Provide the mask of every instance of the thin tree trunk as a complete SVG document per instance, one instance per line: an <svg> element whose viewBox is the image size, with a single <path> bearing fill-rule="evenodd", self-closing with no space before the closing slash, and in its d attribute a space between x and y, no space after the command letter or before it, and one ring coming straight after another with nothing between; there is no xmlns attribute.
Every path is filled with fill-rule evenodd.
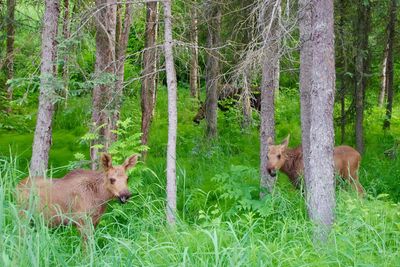
<svg viewBox="0 0 400 267"><path fill-rule="evenodd" d="M355 65L356 67L355 79L356 93L356 124L355 128L356 140L356 147L358 151L362 154L364 151L364 130L363 126L364 116L364 104L365 92L367 83L367 79L366 75L369 70L369 55L368 40L370 28L370 3L365 4L365 1L359 0L358 5L358 16L356 28L357 39L356 42L356 50L357 52Z"/></svg>
<svg viewBox="0 0 400 267"><path fill-rule="evenodd" d="M55 72L55 62L57 51L57 44L56 40L57 36L58 21L59 15L59 0L45 0L45 11L43 21L42 44L42 61L41 68L40 89L38 113L34 137L32 153L32 157L30 165L30 176L45 176L48 165L49 151L51 146L52 132L52 122L53 118L55 97L54 84L56 79Z"/></svg>
<svg viewBox="0 0 400 267"><path fill-rule="evenodd" d="M397 5L396 0L391 0L390 16L388 28L388 49L387 53L386 72L386 81L387 95L386 118L383 127L385 129L389 129L392 115L392 110L394 94L393 82L394 80L394 45L396 30L396 25Z"/></svg>
<svg viewBox="0 0 400 267"><path fill-rule="evenodd" d="M96 0L96 6L100 9L96 14L95 18L96 26L96 51L95 74L97 78L99 78L105 75L111 75L115 74L115 46L116 24L116 8L115 1L111 0ZM101 145L103 146L102 150L106 151L110 145L111 139L111 133L112 107L111 103L112 97L111 91L112 93L114 82L112 81L107 81L106 83L96 84L93 90L92 109L92 131L98 133L99 137L98 139L92 141L90 152L93 170L97 169L98 153L99 149L96 145Z"/></svg>
<svg viewBox="0 0 400 267"><path fill-rule="evenodd" d="M339 61L342 68L342 71L339 77L340 87L339 92L341 111L341 121L340 125L341 131L341 144L345 143L346 131L346 109L345 105L346 91L346 87L349 85L347 81L348 66L348 62L346 54L345 37L344 29L345 21L345 9L346 11L345 2L347 0L340 0L339 3L339 23L338 27L339 35L339 45L338 49L339 53Z"/></svg>
<svg viewBox="0 0 400 267"><path fill-rule="evenodd" d="M167 220L170 225L175 225L176 221L176 148L177 126L177 84L175 68L174 64L173 51L172 26L171 0L165 0L164 3L165 41L164 46L168 93L168 134L167 157L167 205L166 212Z"/></svg>
<svg viewBox="0 0 400 267"><path fill-rule="evenodd" d="M243 92L241 97L242 103L242 110L243 114L242 129L247 129L251 126L252 122L252 111L250 99L252 97L251 92L251 83L250 79L251 79L249 71L245 71L243 79Z"/></svg>
<svg viewBox="0 0 400 267"><path fill-rule="evenodd" d="M7 17L6 30L7 34L6 41L6 56L5 61L6 73L7 81L13 79L14 75L14 54L15 24L15 20L14 16L15 14L16 0L7 0ZM13 89L11 84L6 84L7 96L7 101L12 101L13 97ZM11 105L7 109L7 113L11 112Z"/></svg>
<svg viewBox="0 0 400 267"><path fill-rule="evenodd" d="M124 76L124 66L126 57L126 53L133 16L133 5L126 3L125 6L125 13L124 18L122 24L121 10L122 12L122 5L118 5L117 17L116 36L116 44L115 48L116 62L116 73L115 90L112 97L113 101L111 106L113 107L112 114L111 128L113 131L117 129L117 123L120 117L120 111L122 103L123 90ZM117 139L117 135L112 132L111 135L111 142L115 142Z"/></svg>
<svg viewBox="0 0 400 267"><path fill-rule="evenodd" d="M219 53L217 49L220 45L221 17L221 8L219 4L212 1L207 1L208 25L207 42L209 51L207 52L206 61L206 106L205 115L207 123L206 136L211 139L217 137L217 111L218 91L219 77L220 73L219 64Z"/></svg>
<svg viewBox="0 0 400 267"><path fill-rule="evenodd" d="M303 138L310 142L308 150L304 156L304 161L309 161L306 165L309 169L306 173L305 177L307 206L309 215L316 225L314 236L315 240L320 241L325 241L332 226L334 219L334 210L335 202L333 152L334 142L333 113L335 82L334 43L334 31L333 0L312 0L308 2L309 6L302 0L300 7L301 10L300 15L306 15L300 19L301 40L310 40L305 42L310 44L308 54L302 54L301 60L305 60L306 71L311 71L311 75L307 78L312 80L311 85L308 89L304 87L305 83L301 83L301 90L308 90L308 102L302 104L309 105L309 119L310 127L308 132L309 138ZM311 23L307 23L304 19L309 19ZM303 67L303 61L301 61L300 69ZM304 42L301 50L305 48ZM303 76L301 82L307 77Z"/></svg>
<svg viewBox="0 0 400 267"><path fill-rule="evenodd" d="M191 47L190 70L190 89L191 97L196 98L200 97L199 96L198 76L199 71L198 54L198 29L197 8L199 8L195 5L192 5L191 10L191 21L190 40L192 47Z"/></svg>
<svg viewBox="0 0 400 267"><path fill-rule="evenodd" d="M346 133L346 118L345 101L345 90L343 87L340 92L340 97L341 115L341 144L343 144L345 143Z"/></svg>
<svg viewBox="0 0 400 267"><path fill-rule="evenodd" d="M67 105L68 98L69 84L69 65L68 67L69 61L69 54L68 47L64 50L64 55L62 75L64 83L64 91L65 105ZM67 41L70 37L70 19L69 0L64 0L63 29L63 33L64 41Z"/></svg>
<svg viewBox="0 0 400 267"><path fill-rule="evenodd" d="M143 63L141 97L142 116L141 127L142 134L141 141L143 145L147 145L149 134L155 102L156 81L157 59L157 50L156 46L158 27L158 2L150 2L145 5L147 10L146 17L146 26L145 49L143 53ZM147 152L142 152L144 159Z"/></svg>
<svg viewBox="0 0 400 267"><path fill-rule="evenodd" d="M260 194L261 199L265 194L263 189L267 189L271 194L273 190L276 182L276 177L270 176L267 170L268 154L268 138L271 137L274 141L275 137L275 116L274 95L279 87L279 52L280 38L279 23L281 12L281 0L275 0L273 1L265 1L264 5L267 6L267 18L262 20L264 23L263 32L264 44L262 74L261 92L260 137L260 175L261 173L260 185L261 189ZM270 32L268 29L270 22L271 26Z"/></svg>
<svg viewBox="0 0 400 267"><path fill-rule="evenodd" d="M384 51L384 57L382 65L381 87L381 89L378 102L379 107L383 107L383 105L385 101L385 97L387 94L387 68L388 52L389 40L388 38Z"/></svg>

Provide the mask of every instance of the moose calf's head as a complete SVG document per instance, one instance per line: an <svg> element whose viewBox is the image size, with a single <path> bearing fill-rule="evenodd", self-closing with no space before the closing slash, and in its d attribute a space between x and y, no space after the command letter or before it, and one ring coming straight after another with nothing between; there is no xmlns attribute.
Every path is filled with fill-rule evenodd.
<svg viewBox="0 0 400 267"><path fill-rule="evenodd" d="M138 155L133 155L126 159L122 165L116 166L112 166L112 157L108 154L104 153L101 157L101 163L105 173L105 182L106 188L113 196L119 198L122 204L127 202L127 201L132 195L128 188L128 176L126 173L127 171L136 165Z"/></svg>
<svg viewBox="0 0 400 267"><path fill-rule="evenodd" d="M268 146L267 161L267 170L269 174L273 177L275 177L277 172L284 164L286 160L286 150L288 146L289 140L290 135L288 135L284 141L279 145L275 145L271 137L268 138L267 142Z"/></svg>

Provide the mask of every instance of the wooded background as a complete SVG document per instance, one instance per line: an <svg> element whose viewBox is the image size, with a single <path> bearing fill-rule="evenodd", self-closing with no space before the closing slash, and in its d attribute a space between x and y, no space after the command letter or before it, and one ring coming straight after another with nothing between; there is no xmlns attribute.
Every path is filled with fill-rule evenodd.
<svg viewBox="0 0 400 267"><path fill-rule="evenodd" d="M346 204L374 206L380 197L386 199L377 206L394 205L391 217L382 219L388 223L398 217L400 193L400 162L399 158L400 128L398 97L400 77L398 18L398 0L337 0L169 1L61 0L29 1L1 0L0 57L0 135L1 175L3 192L8 192L24 175L60 177L69 170L80 167L97 169L100 152L108 151L117 162L134 153L140 153L142 164L130 175L137 177L131 184L138 190L143 202L147 194L157 199L155 216L166 212L169 225L196 224L203 220L213 224L215 219L228 223L250 215L259 220L279 221L286 216L300 216L306 209L316 228L324 224L322 240L327 241L331 227L336 235L335 222L340 225ZM294 190L282 173L272 178L266 170L269 136L279 143L289 133L292 141L289 146L302 144L305 157L305 190ZM345 144L355 147L363 156L360 179L367 192L366 200L357 200L351 192L343 193L341 185L336 191L332 154L334 144ZM394 249L399 243L390 239L386 245ZM345 216L345 224L354 219ZM388 230L383 236L394 234Z"/></svg>

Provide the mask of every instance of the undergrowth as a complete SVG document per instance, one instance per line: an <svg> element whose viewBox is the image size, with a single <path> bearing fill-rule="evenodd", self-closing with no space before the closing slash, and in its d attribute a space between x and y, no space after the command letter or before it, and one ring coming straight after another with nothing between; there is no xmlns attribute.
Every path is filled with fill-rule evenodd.
<svg viewBox="0 0 400 267"><path fill-rule="evenodd" d="M399 157L389 158L384 153L394 145L400 130L398 124L394 123L391 131L383 132L380 127L382 110L373 110L367 114L367 122L372 131L366 132L366 150L360 170L361 182L368 192L368 198L358 199L353 191L341 186L337 187L336 222L327 243L323 246L314 245L311 238L312 226L308 219L303 194L291 186L284 174L280 174L275 193L259 201L258 166L259 162L258 115L254 113L254 124L247 132L240 129L240 112L233 110L219 114L219 136L212 144L204 140L204 121L197 127L191 121L197 109L196 102L190 99L187 91L181 89L178 107L179 120L177 153L178 221L176 228L169 228L165 222L165 160L167 133L167 105L165 89L161 89L158 94L157 107L151 131L147 163L140 163L130 175L129 184L134 195L125 206L112 201L87 246L83 248L79 234L73 226L48 229L40 216L34 217L33 224L18 216L18 208L15 202L15 185L27 175L28 160L31 152L32 132L4 131L0 133L0 229L0 266L232 266L396 266L400 260L400 212L398 184L400 166ZM51 176L62 177L76 162L74 154L79 153L88 158L88 145L79 141L88 131L87 125L90 115L85 107L90 102L88 97L82 95L70 102L65 110L57 112L54 127L53 145L50 156ZM300 133L298 95L294 90L281 93L277 102L276 120L278 142L291 133L291 147L300 144ZM135 147L140 127L140 108L138 96L134 94L125 100L121 121L134 117L122 135L133 138ZM346 137L347 144L353 144L352 135ZM133 151L122 151L119 156L123 157ZM125 143L118 143L118 150L124 149ZM399 109L395 107L394 116L399 116ZM119 161L117 150L115 160Z"/></svg>

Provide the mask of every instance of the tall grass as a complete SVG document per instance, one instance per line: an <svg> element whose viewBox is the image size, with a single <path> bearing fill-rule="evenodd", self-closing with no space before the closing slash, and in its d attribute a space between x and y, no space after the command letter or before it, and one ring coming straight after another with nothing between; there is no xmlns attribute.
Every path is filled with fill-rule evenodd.
<svg viewBox="0 0 400 267"><path fill-rule="evenodd" d="M291 194L280 191L274 201L288 205L274 205L274 212L267 217L258 216L253 210L244 210L227 216L221 204L224 200L217 196L211 209L206 209L208 205L190 215L193 221L179 219L176 229L165 226L164 197L140 184L134 186L135 197L125 205L111 203L108 211L103 217L92 239L84 249L78 233L72 226L49 229L41 217L35 216L33 224L18 215L18 208L14 201L15 175L21 178L15 159L11 161L1 159L0 215L1 253L0 262L1 266L129 266L137 265L146 266L211 266L345 266L396 266L400 260L400 253L398 249L400 245L400 206L377 198L358 200L354 194L338 189L336 221L328 243L322 247L314 246L311 239L311 226L307 218L301 193ZM210 201L205 193L188 200L189 204L193 201L206 203Z"/></svg>
<svg viewBox="0 0 400 267"><path fill-rule="evenodd" d="M366 199L360 200L353 191L337 187L336 223L327 244L323 246L314 245L311 238L312 226L308 219L302 194L291 186L286 177L280 174L276 194L258 201L258 129L256 124L249 130L244 132L239 128L240 112L219 113L219 138L211 145L203 139L204 123L196 126L190 122L196 111L196 105L189 98L186 91L180 90L178 142L178 222L175 228L168 227L165 222L165 162L167 127L165 91L161 90L158 95L157 109L151 131L149 156L146 164L142 164L131 174L130 187L135 194L125 206L112 201L85 249L77 230L71 226L49 229L40 215L33 214L33 223L19 216L15 200L15 184L26 176L31 134L2 133L0 164L0 266L211 266L397 266L400 261L400 206L392 201L399 199L398 182L399 159L388 159L382 153L393 144L393 135L400 131L396 123L391 132L383 133L377 125L372 132L367 132L367 150L361 166L361 181L370 194ZM88 99L79 99L70 103L70 111L57 113L51 161L54 176L59 177L68 170L67 163L73 159L73 153L80 152L87 153L87 147L79 145L78 138L86 132L80 123L89 117L83 105ZM277 106L277 127L278 141L291 132L291 147L300 143L299 109L297 93L291 91L280 95ZM135 114L134 131L139 131L139 100L135 96L125 101L122 118ZM381 118L380 110L367 114L367 120L378 122ZM259 119L255 113L255 123ZM353 142L349 135L348 143Z"/></svg>

